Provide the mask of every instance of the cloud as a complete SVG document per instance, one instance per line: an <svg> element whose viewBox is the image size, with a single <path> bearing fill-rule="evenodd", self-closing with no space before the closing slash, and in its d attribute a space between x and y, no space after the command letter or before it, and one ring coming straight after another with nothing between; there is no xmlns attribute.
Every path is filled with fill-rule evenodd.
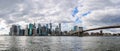
<svg viewBox="0 0 120 51"><path fill-rule="evenodd" d="M4 19L4 22L6 25L19 24L21 25L21 23L23 24L34 23L32 22L43 23L50 23L50 21L53 23L75 23L73 22L74 20L71 15L72 11L77 4L78 0L68 0L70 1L64 0L48 0L50 1L46 0L48 1L44 0L23 0L25 1L21 0L0 0L0 17L3 21ZM4 35L4 33L8 33L9 31L7 32L2 32Z"/></svg>
<svg viewBox="0 0 120 51"><path fill-rule="evenodd" d="M99 27L106 26L115 25L119 25L120 23L119 24L120 20L119 21L120 17L120 13L119 15L120 11L120 8L119 3L112 2L114 1L112 0L106 0L108 1L102 0L92 0L88 1L84 1L83 6L84 4L83 8L78 9L81 10L85 11L77 14L82 15L82 13L86 12L90 10L92 10L92 12L90 14L83 17L82 18L82 25L86 27L86 29ZM112 32L113 30L116 30L116 31L117 33L119 31L117 31L118 30L120 30L120 29L118 29L117 30L116 29L111 30L107 30L105 31Z"/></svg>
<svg viewBox="0 0 120 51"><path fill-rule="evenodd" d="M68 0L70 1L66 0L23 0L25 1L21 0L0 0L0 18L3 22L4 20L4 24L2 22L2 26L3 25L6 25L7 28L11 27L9 26L13 24L18 24L22 25L21 24L25 25L26 24L35 22L43 24L52 22L52 23L68 23L68 24L64 26L64 24L62 28L65 28L64 31L65 30L72 29L70 28L74 25L83 26L87 28L85 29L89 28L100 27L100 26L113 25L119 24L119 20L120 16L119 14L120 10L119 11L120 7L120 2L119 0L113 1L115 0ZM76 6L79 12L75 15L79 18L80 18L81 23L77 23L77 25L75 22L76 18L74 17L73 19L72 15L72 11L73 11ZM8 33L9 32L4 32L4 33ZM0 32L1 34L1 32L3 33L3 31ZM88 12L91 11L90 13ZM85 16L82 15L84 14ZM67 28L64 27L69 27ZM4 30L6 29L1 29Z"/></svg>
<svg viewBox="0 0 120 51"><path fill-rule="evenodd" d="M100 10L94 11L88 16L82 18L82 19L84 22L84 24L88 24L87 23L90 25L96 25L100 26L111 25L115 25L119 24L120 19L119 21L120 16L119 13L120 9L108 9L104 10ZM97 13L98 13L98 14L97 15Z"/></svg>

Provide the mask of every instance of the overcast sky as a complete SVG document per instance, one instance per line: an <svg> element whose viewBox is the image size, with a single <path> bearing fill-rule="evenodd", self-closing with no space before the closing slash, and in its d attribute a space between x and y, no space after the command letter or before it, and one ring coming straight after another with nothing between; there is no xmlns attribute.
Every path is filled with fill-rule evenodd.
<svg viewBox="0 0 120 51"><path fill-rule="evenodd" d="M22 25L23 29L24 28L26 24L36 22L36 23L40 23L43 24L52 22L54 26L58 24L56 23L62 23L62 30L69 30L75 25L82 26L86 29L98 27L110 25L119 25L120 23L120 0L0 0L0 33L3 34L8 34L9 30L9 29L13 23L14 24ZM119 29L115 29L113 30L120 31ZM116 31L110 30L108 31L114 32Z"/></svg>

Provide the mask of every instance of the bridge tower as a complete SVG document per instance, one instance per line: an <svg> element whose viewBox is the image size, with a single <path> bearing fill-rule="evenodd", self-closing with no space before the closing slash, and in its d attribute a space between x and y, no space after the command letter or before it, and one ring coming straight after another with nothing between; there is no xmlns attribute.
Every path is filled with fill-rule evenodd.
<svg viewBox="0 0 120 51"><path fill-rule="evenodd" d="M79 27L78 37L79 36L83 36L83 27Z"/></svg>
<svg viewBox="0 0 120 51"><path fill-rule="evenodd" d="M79 31L81 32L77 32L78 36L83 36L83 31Z"/></svg>

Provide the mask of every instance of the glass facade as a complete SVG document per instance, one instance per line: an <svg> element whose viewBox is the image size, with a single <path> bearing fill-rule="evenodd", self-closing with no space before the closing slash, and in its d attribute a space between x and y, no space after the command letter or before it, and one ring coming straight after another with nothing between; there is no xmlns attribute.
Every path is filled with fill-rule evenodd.
<svg viewBox="0 0 120 51"><path fill-rule="evenodd" d="M29 35L31 36L33 32L33 24L29 24Z"/></svg>
<svg viewBox="0 0 120 51"><path fill-rule="evenodd" d="M74 31L77 31L77 26L74 26Z"/></svg>

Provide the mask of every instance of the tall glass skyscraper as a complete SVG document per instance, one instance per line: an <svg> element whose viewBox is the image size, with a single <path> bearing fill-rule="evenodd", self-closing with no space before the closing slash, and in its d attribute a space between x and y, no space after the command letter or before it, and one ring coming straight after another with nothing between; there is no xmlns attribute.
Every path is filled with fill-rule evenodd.
<svg viewBox="0 0 120 51"><path fill-rule="evenodd" d="M30 23L29 26L29 36L32 36L33 30L33 24Z"/></svg>
<svg viewBox="0 0 120 51"><path fill-rule="evenodd" d="M77 26L74 26L74 31L77 31Z"/></svg>

